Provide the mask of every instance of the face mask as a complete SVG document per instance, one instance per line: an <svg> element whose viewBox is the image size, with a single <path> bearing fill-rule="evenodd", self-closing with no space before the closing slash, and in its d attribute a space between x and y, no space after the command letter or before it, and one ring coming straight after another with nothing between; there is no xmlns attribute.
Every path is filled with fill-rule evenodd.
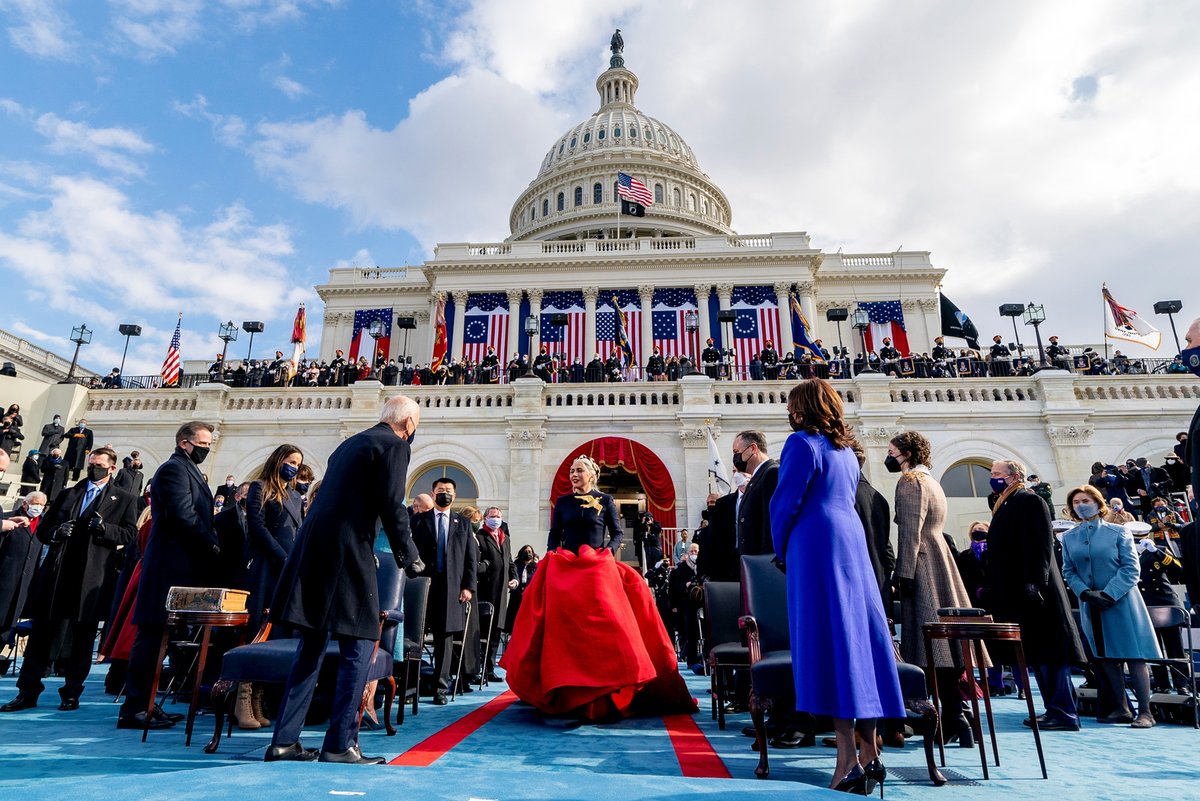
<svg viewBox="0 0 1200 801"><path fill-rule="evenodd" d="M310 483L296 483L296 489L301 493L306 493L310 487Z"/></svg>
<svg viewBox="0 0 1200 801"><path fill-rule="evenodd" d="M1074 505L1074 510L1077 516L1085 520L1094 516L1098 513L1099 509L1095 503L1089 502L1082 502Z"/></svg>
<svg viewBox="0 0 1200 801"><path fill-rule="evenodd" d="M57 417L53 418L53 422L56 426L61 424L61 418Z"/></svg>
<svg viewBox="0 0 1200 801"><path fill-rule="evenodd" d="M30 518L38 518L43 512L45 508L41 505L29 505L27 508L27 513Z"/></svg>
<svg viewBox="0 0 1200 801"><path fill-rule="evenodd" d="M902 468L900 461L893 455L889 454L884 460L884 464L889 473L894 473L901 472Z"/></svg>
<svg viewBox="0 0 1200 801"><path fill-rule="evenodd" d="M1123 505L1119 504L1112 504L1111 509L1115 512L1119 512L1123 511Z"/></svg>
<svg viewBox="0 0 1200 801"><path fill-rule="evenodd" d="M1191 373L1200 377L1200 346L1188 348L1181 351L1181 356L1184 363L1188 368Z"/></svg>
<svg viewBox="0 0 1200 801"><path fill-rule="evenodd" d="M295 478L298 474L299 470L297 466L289 464L282 464L279 470L280 475L285 481L289 481Z"/></svg>
<svg viewBox="0 0 1200 801"><path fill-rule="evenodd" d="M732 459L732 463L735 470L739 472L745 472L748 466L745 460L742 452L735 452Z"/></svg>
<svg viewBox="0 0 1200 801"><path fill-rule="evenodd" d="M90 481L95 482L101 481L108 477L109 473L109 468L97 465L89 465L87 469L87 475Z"/></svg>
<svg viewBox="0 0 1200 801"><path fill-rule="evenodd" d="M697 555L693 554L688 554L687 558L688 562L694 565L697 560Z"/></svg>
<svg viewBox="0 0 1200 801"><path fill-rule="evenodd" d="M1007 479L1003 478L992 477L989 483L992 490L998 493L1003 493L1008 487Z"/></svg>
<svg viewBox="0 0 1200 801"><path fill-rule="evenodd" d="M502 518L496 517L490 517L485 519L485 524L489 528L495 530L500 528L502 522Z"/></svg>
<svg viewBox="0 0 1200 801"><path fill-rule="evenodd" d="M975 530L970 533L972 541L986 541L987 537L987 532L982 530Z"/></svg>
<svg viewBox="0 0 1200 801"><path fill-rule="evenodd" d="M1162 514L1167 511L1167 507L1163 506L1155 506L1154 511L1158 514Z"/></svg>
<svg viewBox="0 0 1200 801"><path fill-rule="evenodd" d="M193 447L189 457L194 464L199 465L206 459L210 451L210 446L201 446L193 444Z"/></svg>
<svg viewBox="0 0 1200 801"><path fill-rule="evenodd" d="M450 506L453 500L453 496L448 492L438 492L434 497L437 506L443 508Z"/></svg>
<svg viewBox="0 0 1200 801"><path fill-rule="evenodd" d="M795 420L790 413L788 416L788 422L790 427L793 432L799 432L803 430L803 425L799 422Z"/></svg>

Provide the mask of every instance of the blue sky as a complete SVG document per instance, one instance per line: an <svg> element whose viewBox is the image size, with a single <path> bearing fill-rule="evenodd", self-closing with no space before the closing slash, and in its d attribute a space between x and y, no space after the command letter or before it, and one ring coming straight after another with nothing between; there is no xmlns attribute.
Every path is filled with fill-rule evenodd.
<svg viewBox="0 0 1200 801"><path fill-rule="evenodd" d="M883 0L763 0L737 5L711 0L616 1L602 5L578 0L462 0L452 3L349 0L0 0L0 264L10 303L1 327L64 354L70 327L84 321L97 332L80 361L102 373L120 360L119 322L142 323L145 335L131 347L126 373L157 373L178 311L184 311L183 358L211 358L220 321L262 319L268 331L254 341L257 355L284 347L298 302L309 303L312 338L319 336L321 308L312 289L338 264L397 266L427 258L437 242L503 240L510 207L560 133L595 110L594 78L604 67L612 27L624 29L627 64L641 77L638 106L680 132L730 199L739 233L807 230L819 248L860 252L930 250L935 263L950 269L945 291L976 320L984 336L1012 330L995 312L1001 301L1043 301L1050 319L1043 331L1073 342L1098 342L1099 284L1106 279L1118 300L1166 328L1150 311L1154 300L1181 297L1187 318L1200 308L1192 262L1200 242L1200 160L1195 156L1200 70L1193 53L1200 6L1183 2L1087 2L1011 2L888 3Z"/></svg>

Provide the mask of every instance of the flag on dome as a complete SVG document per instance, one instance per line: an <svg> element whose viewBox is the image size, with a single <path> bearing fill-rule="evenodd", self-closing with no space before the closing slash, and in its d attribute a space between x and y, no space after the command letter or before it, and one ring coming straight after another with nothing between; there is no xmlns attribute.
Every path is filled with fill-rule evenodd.
<svg viewBox="0 0 1200 801"><path fill-rule="evenodd" d="M893 300L870 302L859 302L857 307L868 312L870 324L865 333L867 351L875 351L884 346L881 340L885 337L891 337L892 346L904 356L908 356L910 351L901 303L899 299Z"/></svg>
<svg viewBox="0 0 1200 801"><path fill-rule="evenodd" d="M448 341L445 311L445 297L439 297L435 306L433 321L434 333L434 340L431 357L430 369L436 371L441 367L446 357L448 346Z"/></svg>
<svg viewBox="0 0 1200 801"><path fill-rule="evenodd" d="M305 305L301 303L295 318L291 340L293 344L293 353L289 365L289 379L296 375L299 363L306 350L306 316Z"/></svg>
<svg viewBox="0 0 1200 801"><path fill-rule="evenodd" d="M179 316L161 371L162 383L164 387L177 386L181 375L180 342L182 312Z"/></svg>
<svg viewBox="0 0 1200 801"><path fill-rule="evenodd" d="M641 182L626 173L619 172L617 191L619 196L633 202L647 207L653 204L653 196L647 187Z"/></svg>
<svg viewBox="0 0 1200 801"><path fill-rule="evenodd" d="M1161 345L1161 332L1156 328L1141 318L1136 311L1127 308L1117 303L1109 291L1106 284L1102 284L1102 293L1105 304L1105 337L1133 342L1155 350Z"/></svg>

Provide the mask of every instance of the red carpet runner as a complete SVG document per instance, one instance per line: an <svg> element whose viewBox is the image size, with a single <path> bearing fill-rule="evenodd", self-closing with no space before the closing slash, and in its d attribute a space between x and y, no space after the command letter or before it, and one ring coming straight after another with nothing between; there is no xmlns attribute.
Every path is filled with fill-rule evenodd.
<svg viewBox="0 0 1200 801"><path fill-rule="evenodd" d="M684 777L691 778L731 778L729 771L699 727L692 715L684 714L674 714L663 718Z"/></svg>
<svg viewBox="0 0 1200 801"><path fill-rule="evenodd" d="M391 765L424 767L429 766L506 709L517 700L517 696L509 690L500 695L414 746L388 763Z"/></svg>

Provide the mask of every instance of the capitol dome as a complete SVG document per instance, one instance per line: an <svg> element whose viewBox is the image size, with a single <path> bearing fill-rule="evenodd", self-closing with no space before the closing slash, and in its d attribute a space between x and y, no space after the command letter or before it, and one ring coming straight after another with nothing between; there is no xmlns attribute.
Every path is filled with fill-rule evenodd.
<svg viewBox="0 0 1200 801"><path fill-rule="evenodd" d="M579 239L615 235L619 199L615 190L618 172L624 172L645 184L655 199L642 218L621 216L620 236L685 236L730 234L731 211L727 197L699 167L691 148L675 130L635 107L638 77L624 66L620 31L613 37L610 67L595 81L601 104L598 111L560 136L548 151L535 178L514 204L510 217L511 240Z"/></svg>

